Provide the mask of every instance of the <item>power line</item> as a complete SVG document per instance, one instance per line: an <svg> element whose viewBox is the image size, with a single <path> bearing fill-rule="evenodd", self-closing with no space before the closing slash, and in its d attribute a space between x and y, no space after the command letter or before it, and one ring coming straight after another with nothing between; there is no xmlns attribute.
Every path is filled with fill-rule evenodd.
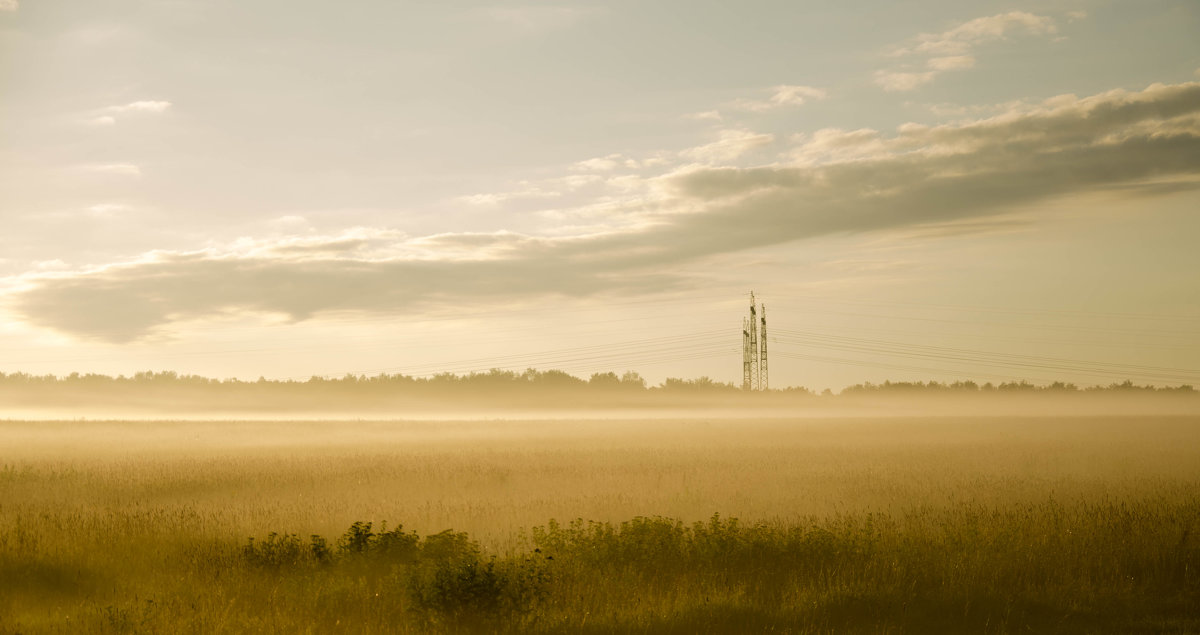
<svg viewBox="0 0 1200 635"><path fill-rule="evenodd" d="M1112 377L1116 375L1131 375L1163 381L1193 381L1200 377L1200 371L1185 369L1016 354L926 345L916 345L880 340L780 329L776 329L777 339L780 343L872 354L876 355L966 362L971 364L1005 368L1027 368Z"/></svg>
<svg viewBox="0 0 1200 635"><path fill-rule="evenodd" d="M784 358L854 366L913 372L922 372L942 376L954 377L960 379L965 377L976 378L985 378L1007 380L1032 380L1046 382L1051 380L1025 375L1007 375L974 371L969 373L959 370L941 368L883 363L832 357L801 354L788 351L778 351L774 355Z"/></svg>

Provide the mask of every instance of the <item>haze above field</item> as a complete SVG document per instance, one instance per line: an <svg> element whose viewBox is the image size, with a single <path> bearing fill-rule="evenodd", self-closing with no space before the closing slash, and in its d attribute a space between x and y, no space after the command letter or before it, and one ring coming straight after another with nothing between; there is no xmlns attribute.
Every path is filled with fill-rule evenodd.
<svg viewBox="0 0 1200 635"><path fill-rule="evenodd" d="M0 1L0 372L132 374L147 369L242 379L537 368L575 373L636 370L650 381L704 376L740 384L739 327L751 287L767 305L772 327L772 384L824 388L888 379L1180 384L1200 382L1200 217L1200 6L1190 0L1125 3L1079 0L1021 3L654 2L415 3L368 1L345 7L317 3L168 0Z"/></svg>

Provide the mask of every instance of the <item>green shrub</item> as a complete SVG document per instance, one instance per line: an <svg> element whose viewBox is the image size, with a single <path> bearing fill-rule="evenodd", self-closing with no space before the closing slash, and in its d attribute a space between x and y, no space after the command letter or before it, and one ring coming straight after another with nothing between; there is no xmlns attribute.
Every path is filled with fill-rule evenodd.
<svg viewBox="0 0 1200 635"><path fill-rule="evenodd" d="M249 538L247 544L242 549L242 554L245 560L254 565L269 568L278 568L296 565L305 560L307 555L302 542L297 534L281 534L272 532L263 540L256 543L253 537Z"/></svg>
<svg viewBox="0 0 1200 635"><path fill-rule="evenodd" d="M398 525L394 530L388 531L384 522L381 530L376 536L371 550L391 560L408 562L416 560L420 550L420 537L414 532L404 533L402 525Z"/></svg>
<svg viewBox="0 0 1200 635"><path fill-rule="evenodd" d="M499 561L494 557L485 561L474 555L460 554L460 557L429 562L427 567L415 570L409 579L408 592L411 603L431 624L443 623L466 627L502 624L510 627L529 623L534 619L536 607L548 596L550 578L545 558L536 557Z"/></svg>
<svg viewBox="0 0 1200 635"><path fill-rule="evenodd" d="M343 553L363 553L369 550L376 535L372 531L372 523L354 522L351 526L339 540L338 545L338 550Z"/></svg>
<svg viewBox="0 0 1200 635"><path fill-rule="evenodd" d="M332 553L325 538L319 535L313 534L310 538L310 547L312 558L318 562L328 562L332 557Z"/></svg>
<svg viewBox="0 0 1200 635"><path fill-rule="evenodd" d="M413 532L405 533L400 525L391 531L387 530L387 522L382 523L379 532L372 531L372 523L359 521L352 524L338 541L338 553L343 555L360 554L370 554L374 557L383 556L390 560L409 561L416 560L419 554L420 537ZM462 534L464 541L466 535Z"/></svg>
<svg viewBox="0 0 1200 635"><path fill-rule="evenodd" d="M464 532L454 532L450 530L447 530L425 537L420 545L419 554L421 559L439 564L450 564L477 560L479 556L479 546Z"/></svg>

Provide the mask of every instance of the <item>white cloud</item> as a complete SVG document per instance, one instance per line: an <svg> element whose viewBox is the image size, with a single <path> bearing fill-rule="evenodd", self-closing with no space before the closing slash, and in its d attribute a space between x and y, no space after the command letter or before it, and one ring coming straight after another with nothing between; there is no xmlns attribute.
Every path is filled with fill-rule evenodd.
<svg viewBox="0 0 1200 635"><path fill-rule="evenodd" d="M1003 39L1011 32L1024 32L1035 35L1052 35L1058 32L1053 18L1020 11L1013 12L978 18L938 34L921 34L907 47L900 49L896 54L906 54L917 53L937 56L962 55L974 47L984 43Z"/></svg>
<svg viewBox="0 0 1200 635"><path fill-rule="evenodd" d="M293 232L300 230L312 231L312 225L306 217L298 214L286 214L267 221L267 225L279 231L289 231Z"/></svg>
<svg viewBox="0 0 1200 635"><path fill-rule="evenodd" d="M19 0L0 0L0 11L17 11L19 7Z"/></svg>
<svg viewBox="0 0 1200 635"><path fill-rule="evenodd" d="M872 129L860 129L849 131L833 128L817 130L810 136L801 135L793 140L800 142L799 146L789 153L796 163L803 165L851 161L875 156L886 147L880 133Z"/></svg>
<svg viewBox="0 0 1200 635"><path fill-rule="evenodd" d="M562 193L525 182L517 183L519 189L501 192L481 193L457 197L453 200L475 206L496 206L512 200L523 199L547 199L560 197Z"/></svg>
<svg viewBox="0 0 1200 635"><path fill-rule="evenodd" d="M124 212L130 211L132 209L129 205L110 203L92 205L87 208L87 212L92 215L102 217L115 215Z"/></svg>
<svg viewBox="0 0 1200 635"><path fill-rule="evenodd" d="M571 166L571 169L577 171L593 171L604 172L611 171L625 164L620 154L612 154L604 157L599 157L577 162Z"/></svg>
<svg viewBox="0 0 1200 635"><path fill-rule="evenodd" d="M477 194L460 196L454 200L471 205L478 206L495 206L517 197L509 193L481 193Z"/></svg>
<svg viewBox="0 0 1200 635"><path fill-rule="evenodd" d="M972 68L975 64L975 57L969 53L976 47L988 42L1006 39L1010 33L1022 32L1032 35L1053 35L1057 33L1057 27L1053 18L1019 11L1006 13L974 19L941 33L919 35L910 42L894 50L891 57L904 57L921 56L926 57L924 66L928 70L918 71L907 68L880 70L875 73L874 82L887 91L909 91L931 82L941 73Z"/></svg>
<svg viewBox="0 0 1200 635"><path fill-rule="evenodd" d="M647 181L641 177L636 175L624 175L604 180L606 185L622 192L628 192L641 189L647 186Z"/></svg>
<svg viewBox="0 0 1200 635"><path fill-rule="evenodd" d="M141 112L156 113L160 113L164 112L172 106L171 102L162 100L144 100L132 102L121 106L114 106L109 108L110 112L120 113Z"/></svg>
<svg viewBox="0 0 1200 635"><path fill-rule="evenodd" d="M751 100L743 99L735 101L732 106L738 109L755 112L763 112L783 107L803 105L809 99L817 100L823 99L828 95L825 90L809 86L797 85L780 85L771 89L774 91L770 97L764 100Z"/></svg>
<svg viewBox="0 0 1200 635"><path fill-rule="evenodd" d="M710 143L688 149L680 152L679 156L685 159L705 163L714 163L731 161L754 149L770 144L774 140L774 136L770 134L757 133L743 129L727 129L720 131L718 140Z"/></svg>
<svg viewBox="0 0 1200 635"><path fill-rule="evenodd" d="M558 177L545 179L538 182L524 180L513 183L512 189L495 192L488 192L456 197L454 201L475 206L489 207L496 206L515 200L527 199L531 200L559 198L566 194L588 186L603 183L605 178L597 173L577 173ZM593 172L608 172L620 166L636 167L637 161L620 159L620 154L575 163L571 166L574 171L589 170Z"/></svg>
<svg viewBox="0 0 1200 635"><path fill-rule="evenodd" d="M139 166L129 163L110 163L106 164L91 164L83 166L84 170L97 173L125 176L140 177L142 172Z"/></svg>
<svg viewBox="0 0 1200 635"><path fill-rule="evenodd" d="M723 118L719 111L715 110L711 110L709 111L697 112L684 115L684 118L688 120L699 121L713 121L720 122Z"/></svg>
<svg viewBox="0 0 1200 635"><path fill-rule="evenodd" d="M36 271L42 272L59 271L68 270L70 267L68 263L60 259L53 259L51 260L38 261L31 263L31 267Z"/></svg>
<svg viewBox="0 0 1200 635"><path fill-rule="evenodd" d="M164 100L140 100L121 105L110 106L92 111L83 115L81 121L89 125L98 126L112 126L125 117L150 114L162 114L172 107L172 103Z"/></svg>
<svg viewBox="0 0 1200 635"><path fill-rule="evenodd" d="M906 72L884 71L876 71L874 78L875 83L888 92L909 91L932 81L936 74L934 71L916 72Z"/></svg>

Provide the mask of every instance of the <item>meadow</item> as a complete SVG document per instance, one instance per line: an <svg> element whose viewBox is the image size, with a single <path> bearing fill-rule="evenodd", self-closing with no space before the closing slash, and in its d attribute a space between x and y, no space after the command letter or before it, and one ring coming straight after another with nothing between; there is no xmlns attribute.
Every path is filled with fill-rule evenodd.
<svg viewBox="0 0 1200 635"><path fill-rule="evenodd" d="M745 632L808 633L1200 633L1200 416L989 417L973 416L574 419L437 421L0 421L0 633L409 633L442 632L646 633Z"/></svg>

